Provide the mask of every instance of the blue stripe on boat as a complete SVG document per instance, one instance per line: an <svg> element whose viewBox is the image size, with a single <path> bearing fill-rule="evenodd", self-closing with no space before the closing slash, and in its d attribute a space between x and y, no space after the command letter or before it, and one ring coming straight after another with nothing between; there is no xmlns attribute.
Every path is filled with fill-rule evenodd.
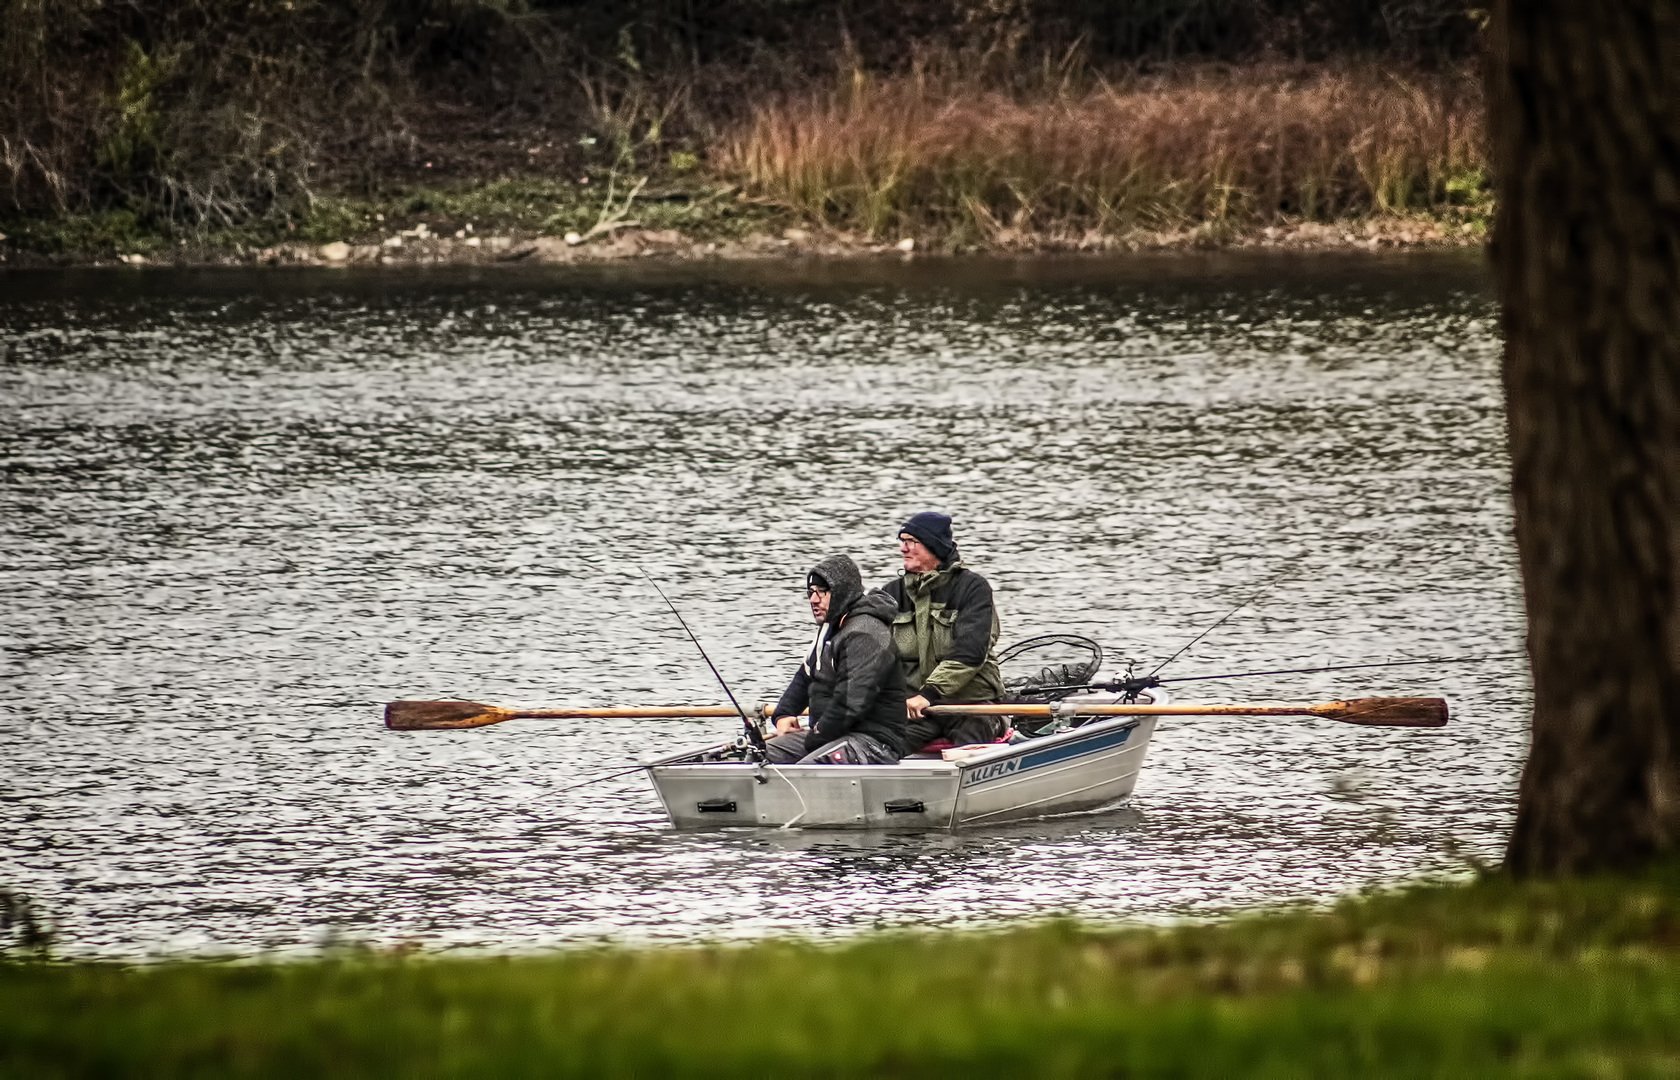
<svg viewBox="0 0 1680 1080"><path fill-rule="evenodd" d="M1050 764L1087 755L1124 744L1137 726L1135 722L1119 729L1106 731L1002 760L976 765L965 773L961 786L966 788L1017 775Z"/></svg>

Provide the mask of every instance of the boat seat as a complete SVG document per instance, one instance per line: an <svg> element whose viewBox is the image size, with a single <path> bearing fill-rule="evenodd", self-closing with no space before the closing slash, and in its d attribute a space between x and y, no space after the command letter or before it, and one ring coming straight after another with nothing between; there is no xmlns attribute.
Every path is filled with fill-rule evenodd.
<svg viewBox="0 0 1680 1080"><path fill-rule="evenodd" d="M929 758L942 759L944 751L956 748L957 744L946 738L939 738L931 741L914 753L904 755L904 759L917 758ZM970 746L1001 745L1015 741L1016 734L1013 728L1007 729L999 738L982 743L967 743L961 745Z"/></svg>

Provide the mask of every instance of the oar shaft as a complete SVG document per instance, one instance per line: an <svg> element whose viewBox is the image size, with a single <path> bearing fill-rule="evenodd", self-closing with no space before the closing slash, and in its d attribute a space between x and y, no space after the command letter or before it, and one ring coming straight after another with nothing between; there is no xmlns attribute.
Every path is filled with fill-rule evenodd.
<svg viewBox="0 0 1680 1080"><path fill-rule="evenodd" d="M1311 705L1253 705L1197 704L1175 705L1059 702L1055 704L982 704L935 706L926 711L936 714L1034 717L1087 716L1308 716L1367 726L1416 727L1440 727L1448 722L1448 705L1443 699L1422 697L1402 698L1377 697L1328 702Z"/></svg>
<svg viewBox="0 0 1680 1080"><path fill-rule="evenodd" d="M1062 707L1040 704L971 704L930 706L924 712L936 715L1047 717L1058 715L1121 716L1286 715L1311 715L1316 707L1308 706L1167 705L1131 704L1070 704Z"/></svg>
<svg viewBox="0 0 1680 1080"><path fill-rule="evenodd" d="M509 716L521 718L614 719L702 718L739 718L741 714L734 708L727 706L660 706L653 707L561 708L511 710Z"/></svg>

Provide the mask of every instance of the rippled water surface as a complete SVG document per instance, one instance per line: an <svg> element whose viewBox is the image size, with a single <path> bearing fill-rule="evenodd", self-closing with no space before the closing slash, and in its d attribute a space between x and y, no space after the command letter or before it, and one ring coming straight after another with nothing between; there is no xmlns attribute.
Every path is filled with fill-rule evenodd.
<svg viewBox="0 0 1680 1080"><path fill-rule="evenodd" d="M520 721L463 733L389 733L378 722L385 700L458 696L509 704L641 705L721 701L707 669L639 570L659 580L741 697L773 699L807 640L801 571L826 552L850 552L873 580L895 572L897 523L927 505L953 511L965 557L995 584L1007 641L1057 628L1095 636L1116 657L1163 660L1279 574L1290 573L1172 663L1163 676L1512 651L1521 645L1493 305L1475 256L1136 259L1128 261L417 272L0 274L0 677L0 885L26 890L59 922L63 954L116 957L306 952L328 939L518 950L598 939L645 941L855 932L882 925L970 925L1054 914L1153 921L1336 896L1497 858L1511 819L1529 690L1522 666L1508 663L1391 668L1181 685L1181 701L1297 700L1413 692L1447 695L1456 718L1443 732L1363 729L1305 719L1205 719L1162 723L1134 798L1104 814L955 834L876 835L791 831L674 832L640 776L561 792L570 783L731 733L724 721Z"/></svg>

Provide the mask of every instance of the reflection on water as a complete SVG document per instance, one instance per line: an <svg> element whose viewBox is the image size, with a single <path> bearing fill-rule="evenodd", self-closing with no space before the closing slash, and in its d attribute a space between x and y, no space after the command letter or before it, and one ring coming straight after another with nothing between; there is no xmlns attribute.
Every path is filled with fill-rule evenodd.
<svg viewBox="0 0 1680 1080"><path fill-rule="evenodd" d="M1445 732L1366 730L1306 720L1208 719L1161 725L1134 800L1119 812L942 836L670 831L644 779L559 788L721 734L713 721L520 721L464 733L388 733L377 722L388 698L460 696L514 704L714 703L722 693L639 569L659 579L740 696L773 699L806 641L801 572L823 553L848 551L875 580L894 572L896 524L929 504L954 511L964 554L997 588L1008 641L1057 628L1096 636L1115 657L1158 662L1280 573L1289 575L1162 672L1187 674L1514 650L1522 630L1509 522L1494 312L1474 258L1440 255L1389 259L1182 257L1130 260L374 272L71 273L0 276L0 596L0 667L12 707L0 716L0 883L32 891L61 920L66 953L97 956L309 950L329 932L359 940L516 949L595 939L668 940L977 923L1055 913L1156 920L1332 896L1497 857L1512 809L1529 686L1515 665L1404 668L1179 686L1179 697L1215 701L1442 692L1458 716Z"/></svg>

